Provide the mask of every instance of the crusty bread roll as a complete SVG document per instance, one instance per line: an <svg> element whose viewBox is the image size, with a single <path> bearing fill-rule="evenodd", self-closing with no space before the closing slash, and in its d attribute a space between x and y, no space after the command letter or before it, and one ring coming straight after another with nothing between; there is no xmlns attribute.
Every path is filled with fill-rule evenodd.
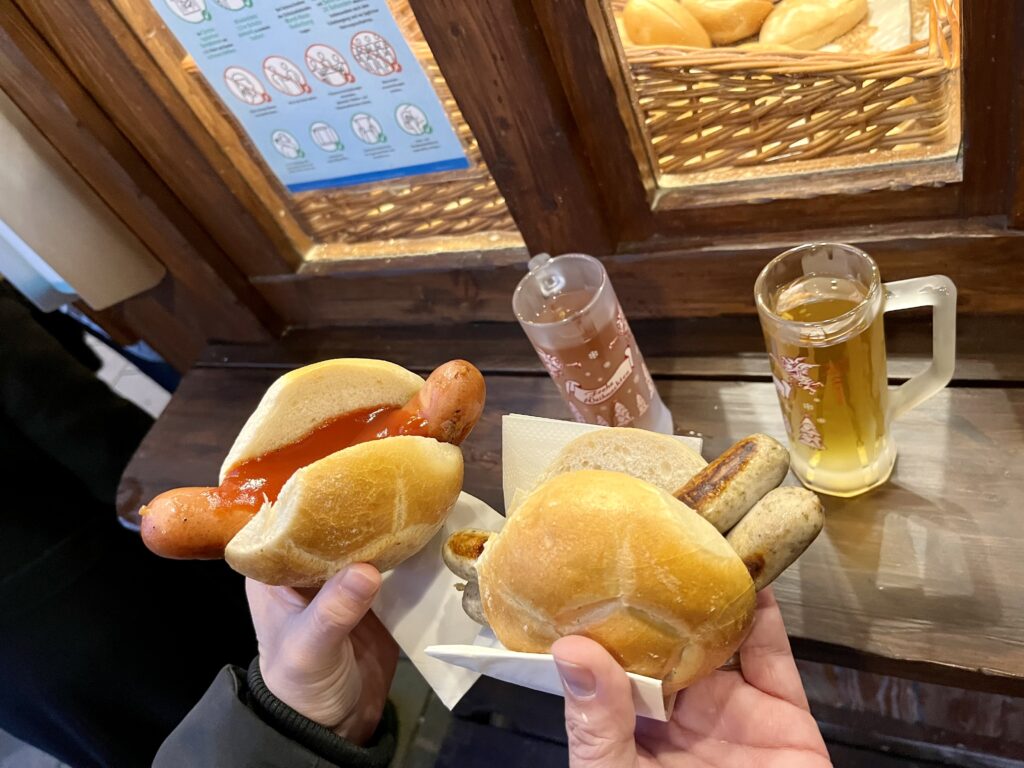
<svg viewBox="0 0 1024 768"><path fill-rule="evenodd" d="M257 457L296 441L330 418L377 406L402 406L418 392L424 381L421 377L395 364L380 360L357 358L338 358L306 366L284 374L271 385L239 433L221 467L220 480L236 465L248 459Z"/></svg>
<svg viewBox="0 0 1024 768"><path fill-rule="evenodd" d="M781 0L762 25L759 41L771 45L785 45L802 50L816 50L853 29L868 13L868 0Z"/></svg>
<svg viewBox="0 0 1024 768"><path fill-rule="evenodd" d="M714 45L726 45L756 34L775 5L771 0L679 0L707 32Z"/></svg>
<svg viewBox="0 0 1024 768"><path fill-rule="evenodd" d="M638 45L676 45L705 48L712 46L708 34L691 13L676 0L629 0L623 10L622 19L627 34L631 42Z"/></svg>
<svg viewBox="0 0 1024 768"><path fill-rule="evenodd" d="M427 437L399 436L366 442L337 451L296 471L284 484L275 503L268 503L228 542L224 558L238 572L265 583L304 587L317 586L351 563L368 562L385 572L422 548L434 536L458 498L463 482L463 458L459 447ZM240 433L222 467L221 478L237 464L296 441L330 418L378 406L402 406L417 393L424 380L399 366L378 360L338 359L309 366L284 375L272 385Z"/></svg>
<svg viewBox="0 0 1024 768"><path fill-rule="evenodd" d="M708 464L700 454L675 438L650 431L632 428L609 428L587 432L566 444L555 459L538 479L534 488L561 473L587 469L595 469L622 472L650 483L671 493L684 485Z"/></svg>
<svg viewBox="0 0 1024 768"><path fill-rule="evenodd" d="M557 637L578 633L600 642L629 671L663 680L667 692L678 690L724 663L740 645L752 624L755 598L753 583L742 562L715 528L666 492L646 482L617 472L586 470L557 475L529 495L499 534L491 538L477 564L484 612L489 624L506 649L525 652L547 652Z"/></svg>
<svg viewBox="0 0 1024 768"><path fill-rule="evenodd" d="M266 505L227 545L224 556L233 569L263 583L296 586L317 586L351 563L367 562L385 572L418 551L437 533L462 490L463 459L459 447L424 437L400 436L360 444L337 452L297 471L284 485L276 503Z"/></svg>

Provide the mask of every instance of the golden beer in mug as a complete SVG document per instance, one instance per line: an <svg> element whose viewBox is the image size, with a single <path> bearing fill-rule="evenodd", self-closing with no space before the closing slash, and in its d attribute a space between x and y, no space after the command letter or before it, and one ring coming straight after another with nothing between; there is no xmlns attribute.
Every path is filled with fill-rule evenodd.
<svg viewBox="0 0 1024 768"><path fill-rule="evenodd" d="M955 359L955 285L945 276L933 276L882 284L876 263L864 252L846 244L816 243L797 247L778 256L763 269L755 285L755 297L789 441L794 473L809 489L849 498L887 481L897 457L890 424L896 417L940 391L952 377ZM888 311L925 306L933 306L933 358L929 368L890 393L888 386L883 316Z"/></svg>

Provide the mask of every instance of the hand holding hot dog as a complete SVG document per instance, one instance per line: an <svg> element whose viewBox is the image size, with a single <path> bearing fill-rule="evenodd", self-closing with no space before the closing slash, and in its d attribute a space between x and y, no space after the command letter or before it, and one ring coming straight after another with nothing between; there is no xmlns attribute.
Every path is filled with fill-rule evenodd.
<svg viewBox="0 0 1024 768"><path fill-rule="evenodd" d="M272 587L247 579L246 591L259 645L261 676L270 692L299 713L358 745L367 741L378 723L397 663L397 646L376 617L368 611L380 587L380 574L370 566L357 564L336 575L311 599L288 587Z"/></svg>

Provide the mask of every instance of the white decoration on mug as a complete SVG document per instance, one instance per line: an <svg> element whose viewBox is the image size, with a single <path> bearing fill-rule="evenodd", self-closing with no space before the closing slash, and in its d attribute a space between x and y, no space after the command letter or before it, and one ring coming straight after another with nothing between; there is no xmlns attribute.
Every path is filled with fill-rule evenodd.
<svg viewBox="0 0 1024 768"><path fill-rule="evenodd" d="M637 413L638 417L643 415L648 409L649 405L647 401L640 394L636 394L636 401Z"/></svg>
<svg viewBox="0 0 1024 768"><path fill-rule="evenodd" d="M809 416L804 416L800 426L798 441L817 450L824 450L825 446L820 433L812 420Z"/></svg>
<svg viewBox="0 0 1024 768"><path fill-rule="evenodd" d="M617 427L625 426L632 422L633 418L628 409L617 401L614 406L614 420Z"/></svg>
<svg viewBox="0 0 1024 768"><path fill-rule="evenodd" d="M552 377L560 377L564 372L564 366L560 358L555 355L548 353L538 349L538 354L545 368Z"/></svg>
<svg viewBox="0 0 1024 768"><path fill-rule="evenodd" d="M584 405L594 405L609 400L630 377L634 367L631 348L627 348L622 362L606 382L596 389L586 389L580 386L579 382L571 380L565 382L565 392Z"/></svg>
<svg viewBox="0 0 1024 768"><path fill-rule="evenodd" d="M772 378L780 399L785 400L791 396L792 387L788 381L784 381L777 378L773 375Z"/></svg>
<svg viewBox="0 0 1024 768"><path fill-rule="evenodd" d="M810 394L815 394L817 390L824 386L823 382L817 381L811 378L812 371L820 367L818 364L811 364L806 362L806 358L802 356L794 358L780 356L776 362L782 367L788 382L802 389Z"/></svg>
<svg viewBox="0 0 1024 768"><path fill-rule="evenodd" d="M610 426L607 420L603 416L599 414L596 418L596 424L602 426L606 427Z"/></svg>

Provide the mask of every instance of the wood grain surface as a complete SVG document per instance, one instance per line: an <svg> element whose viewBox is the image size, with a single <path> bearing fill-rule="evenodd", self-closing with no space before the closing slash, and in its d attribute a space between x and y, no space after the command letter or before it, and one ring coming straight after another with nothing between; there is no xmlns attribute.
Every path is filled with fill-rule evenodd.
<svg viewBox="0 0 1024 768"><path fill-rule="evenodd" d="M589 162L539 24L529 3L500 0L483 3L466 3L459 0L410 0L409 4L466 121L470 125L485 160L530 251L566 252L572 249L601 254L613 250L607 223Z"/></svg>
<svg viewBox="0 0 1024 768"><path fill-rule="evenodd" d="M541 363L517 323L474 323L431 328L431 343L401 327L294 330L274 342L259 344L215 344L208 347L197 364L209 367L269 367L283 370L343 354L384 358L418 371L428 371L450 358L454 351L486 371L509 373L543 373ZM724 317L665 320L637 320L630 323L650 370L656 375L672 377L769 380L769 364L756 317ZM1024 356L1006 346L1007 338L1024 338L1024 316L966 316L958 319L955 383L982 386L1024 382ZM931 353L931 319L921 311L887 316L885 328L890 381L901 381L923 369Z"/></svg>
<svg viewBox="0 0 1024 768"><path fill-rule="evenodd" d="M901 455L889 484L854 500L826 499L827 522L824 532L799 562L777 582L776 589L798 656L882 673L1016 695L1024 694L1024 538L1020 509L1024 495L1024 388L952 387L905 416L893 429ZM192 371L127 468L117 500L121 514L130 521L141 503L172 486L211 484L235 434L279 370L268 368L198 368ZM738 438L757 431L784 437L774 387L764 381L660 380L659 389L675 416L677 430L705 436L704 456L714 458ZM465 445L466 491L501 509L500 416L511 411L565 419L567 411L547 376L488 371L488 404L482 421Z"/></svg>
<svg viewBox="0 0 1024 768"><path fill-rule="evenodd" d="M795 243L747 240L737 245L706 243L696 248L654 253L619 254L602 259L622 305L630 319L754 314L751 287L764 264L791 244L824 240L861 244L875 258L886 281L939 273L948 275L958 285L960 314L1015 314L1024 312L1024 295L1007 275L1015 275L1024 252L1024 238L1018 233L959 233L935 238L916 230L874 243L867 229L844 232L831 231L826 239L804 231ZM475 321L513 321L510 295L525 272L525 261L519 265L474 270L447 269L409 274L392 270L364 274L325 276L295 275L255 278L253 282L280 316L291 326L448 324Z"/></svg>

